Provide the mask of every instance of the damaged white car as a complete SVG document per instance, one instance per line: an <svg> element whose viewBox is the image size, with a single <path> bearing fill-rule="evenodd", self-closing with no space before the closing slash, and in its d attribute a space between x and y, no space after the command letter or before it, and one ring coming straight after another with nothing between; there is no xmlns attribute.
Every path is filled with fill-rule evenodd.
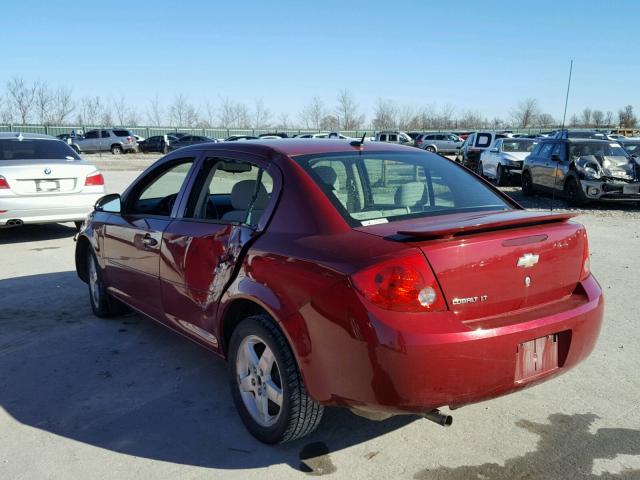
<svg viewBox="0 0 640 480"><path fill-rule="evenodd" d="M640 201L640 163L637 157L631 157L618 143L607 140L579 139L542 139L530 155L524 160L522 176L522 190L525 195L532 195L538 191L551 191L556 190L562 192L570 205L575 206L583 205L590 201Z"/></svg>

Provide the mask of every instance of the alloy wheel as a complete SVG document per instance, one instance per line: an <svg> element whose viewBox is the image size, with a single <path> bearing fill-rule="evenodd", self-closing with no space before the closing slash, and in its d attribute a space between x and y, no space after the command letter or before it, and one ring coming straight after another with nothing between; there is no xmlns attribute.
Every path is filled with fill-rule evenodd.
<svg viewBox="0 0 640 480"><path fill-rule="evenodd" d="M269 427L276 423L282 411L283 403L283 395L282 380L279 367L274 354L265 341L255 335L251 335L244 338L239 346L236 358L236 371L238 386L243 403L253 420L263 427Z"/></svg>

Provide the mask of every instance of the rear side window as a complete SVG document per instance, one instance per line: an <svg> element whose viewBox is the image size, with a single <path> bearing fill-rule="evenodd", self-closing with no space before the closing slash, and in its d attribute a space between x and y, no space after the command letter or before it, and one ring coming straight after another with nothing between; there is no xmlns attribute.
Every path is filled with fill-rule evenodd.
<svg viewBox="0 0 640 480"><path fill-rule="evenodd" d="M133 134L127 130L113 130L114 134L119 137L124 137L133 136Z"/></svg>
<svg viewBox="0 0 640 480"><path fill-rule="evenodd" d="M492 141L492 135L488 133L480 133L477 135L476 146L480 148L484 148L489 147Z"/></svg>
<svg viewBox="0 0 640 480"><path fill-rule="evenodd" d="M192 193L184 217L198 220L213 221L217 223L236 223L256 227L268 204L273 190L273 182L271 176L264 170L252 164L215 158L205 160L205 166L201 172Z"/></svg>
<svg viewBox="0 0 640 480"><path fill-rule="evenodd" d="M502 197L476 179L474 175L446 159L435 158L419 153L350 153L313 155L295 158L317 183L349 224L356 226L387 222L415 217L422 217L470 211L507 210L511 208Z"/></svg>
<svg viewBox="0 0 640 480"><path fill-rule="evenodd" d="M80 160L79 156L70 148L68 144L60 140L34 139L25 139L21 140L17 139L0 139L0 161L5 160L33 160L56 159L61 159Z"/></svg>

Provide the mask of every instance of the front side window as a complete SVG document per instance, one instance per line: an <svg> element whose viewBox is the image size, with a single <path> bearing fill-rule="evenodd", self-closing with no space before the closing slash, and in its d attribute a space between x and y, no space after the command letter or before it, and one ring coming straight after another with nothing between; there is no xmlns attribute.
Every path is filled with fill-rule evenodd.
<svg viewBox="0 0 640 480"><path fill-rule="evenodd" d="M99 134L99 132L97 131L90 131L88 132L87 132L84 138L87 139L93 139L98 138Z"/></svg>
<svg viewBox="0 0 640 480"><path fill-rule="evenodd" d="M398 140L398 136L395 134L390 134L389 137L389 142L397 142Z"/></svg>
<svg viewBox="0 0 640 480"><path fill-rule="evenodd" d="M356 226L413 218L473 211L507 210L512 208L501 197L476 179L474 175L446 159L411 153L343 153L332 155L322 154L297 157L296 160L318 184L342 215L351 225Z"/></svg>
<svg viewBox="0 0 640 480"><path fill-rule="evenodd" d="M192 219L246 225L256 227L268 204L273 191L273 181L270 175L264 170L250 163L214 158L205 160L205 166L201 172L194 188L184 216Z"/></svg>
<svg viewBox="0 0 640 480"><path fill-rule="evenodd" d="M492 142L492 135L489 133L481 133L477 135L476 146L480 148L484 148L489 147Z"/></svg>
<svg viewBox="0 0 640 480"><path fill-rule="evenodd" d="M127 201L126 213L142 215L163 216L170 216L175 201L181 189L194 162L193 158L177 160L159 172L152 172L147 175L153 177L147 182L143 181L143 186L134 193L132 198Z"/></svg>
<svg viewBox="0 0 640 480"><path fill-rule="evenodd" d="M502 141L503 145L503 152L531 152L537 143L533 140L506 139Z"/></svg>
<svg viewBox="0 0 640 480"><path fill-rule="evenodd" d="M548 143L543 144L542 148L540 149L539 156L544 159L548 159L551 157L551 153L555 144L550 142Z"/></svg>

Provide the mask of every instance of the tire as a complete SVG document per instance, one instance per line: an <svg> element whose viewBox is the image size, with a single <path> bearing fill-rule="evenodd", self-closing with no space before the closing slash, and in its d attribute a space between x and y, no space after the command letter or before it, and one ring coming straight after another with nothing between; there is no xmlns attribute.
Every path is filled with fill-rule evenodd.
<svg viewBox="0 0 640 480"><path fill-rule="evenodd" d="M585 205L588 201L577 180L575 177L569 177L566 181L564 187L564 192L565 198L569 206L576 207Z"/></svg>
<svg viewBox="0 0 640 480"><path fill-rule="evenodd" d="M84 223L83 221L75 221L74 223L77 231L80 232Z"/></svg>
<svg viewBox="0 0 640 480"><path fill-rule="evenodd" d="M476 173L481 177L484 177L483 165L481 161L479 159L477 165L476 169Z"/></svg>
<svg viewBox="0 0 640 480"><path fill-rule="evenodd" d="M285 338L271 318L264 314L249 317L241 321L235 329L231 337L228 354L228 369L230 386L235 405L242 420L249 432L260 441L268 444L283 443L303 437L316 429L323 415L324 407L314 402L308 395L293 354ZM279 398L280 404L270 397Z"/></svg>
<svg viewBox="0 0 640 480"><path fill-rule="evenodd" d="M436 149L432 146L428 146L424 149L427 151L432 153L436 153Z"/></svg>
<svg viewBox="0 0 640 480"><path fill-rule="evenodd" d="M123 153L123 151L122 146L118 145L112 145L110 150L113 155L119 155Z"/></svg>
<svg viewBox="0 0 640 480"><path fill-rule="evenodd" d="M498 164L496 172L496 184L499 186L506 186L508 183L508 175L505 174L504 169L500 164Z"/></svg>
<svg viewBox="0 0 640 480"><path fill-rule="evenodd" d="M529 197L535 195L535 190L530 173L528 171L524 171L521 176L522 188L522 192L525 196Z"/></svg>
<svg viewBox="0 0 640 480"><path fill-rule="evenodd" d="M74 145L71 145L71 148L76 152L74 153L79 154L81 153L78 147Z"/></svg>
<svg viewBox="0 0 640 480"><path fill-rule="evenodd" d="M90 247L87 251L87 276L90 301L92 310L95 315L101 318L106 318L122 314L126 309L123 304L112 297L107 293L102 274L93 250Z"/></svg>

